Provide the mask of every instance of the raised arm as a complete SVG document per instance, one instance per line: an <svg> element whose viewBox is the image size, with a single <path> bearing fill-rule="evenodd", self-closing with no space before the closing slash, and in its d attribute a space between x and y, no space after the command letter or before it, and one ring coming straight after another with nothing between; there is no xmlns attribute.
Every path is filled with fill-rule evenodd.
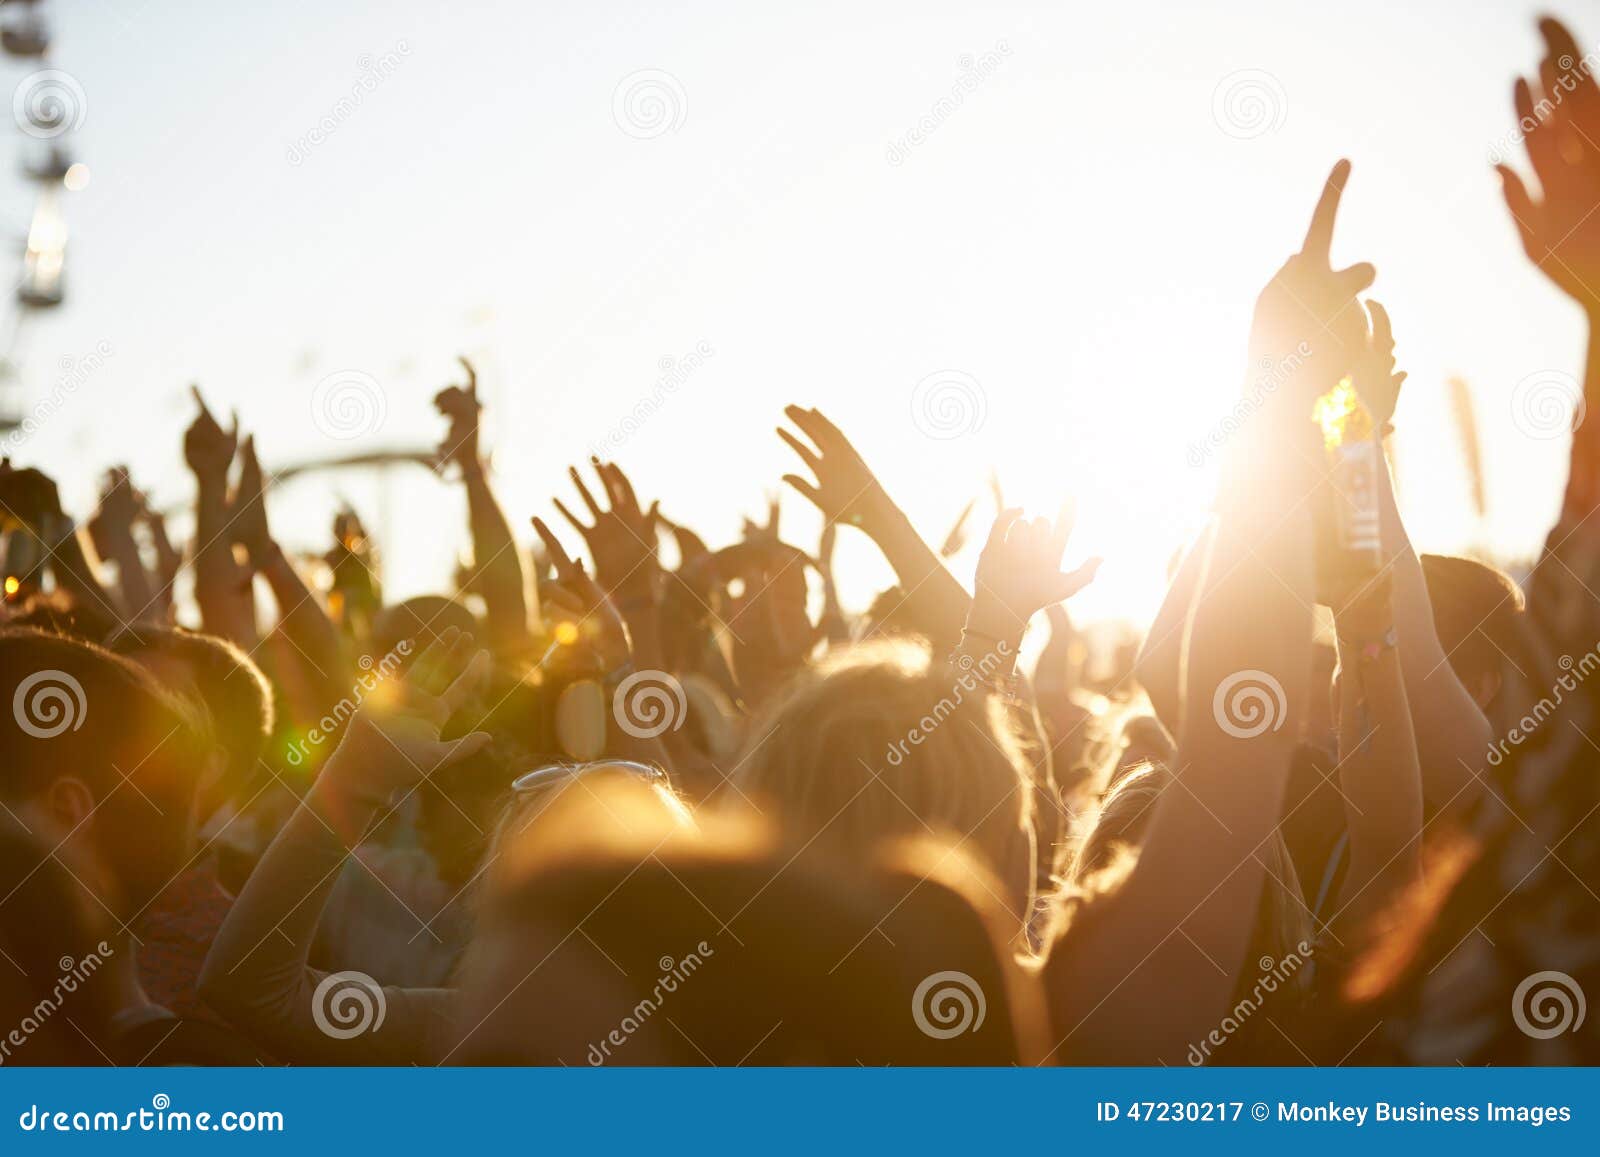
<svg viewBox="0 0 1600 1157"><path fill-rule="evenodd" d="M418 656L408 672L363 701L309 793L265 853L221 926L201 972L200 991L205 1000L282 1060L299 1063L394 1064L439 1062L450 1049L452 999L448 990L384 987L380 990L358 974L325 974L309 967L308 960L320 916L346 859L391 808L391 796L408 796L423 781L485 746L490 737L478 731L448 743L439 738L444 723L476 690L489 667L487 653L474 651L470 639L452 627ZM347 1032L354 1017L365 1031Z"/></svg>
<svg viewBox="0 0 1600 1157"><path fill-rule="evenodd" d="M1064 1034L1059 1055L1096 1063L1143 1063L1178 1058L1224 1016L1253 931L1265 872L1259 853L1278 823L1291 756L1309 693L1313 589L1312 496L1324 475L1321 442L1310 420L1311 401L1346 372L1352 347L1342 317L1374 275L1370 265L1332 271L1328 254L1334 215L1349 166L1341 161L1329 177L1303 247L1270 282L1257 303L1249 360L1280 359L1304 343L1312 349L1231 445L1215 510L1215 527L1190 610L1184 656L1174 788L1160 795L1136 866L1118 890L1090 904L1067 930L1045 973L1056 1021Z"/></svg>
<svg viewBox="0 0 1600 1157"><path fill-rule="evenodd" d="M227 488L229 471L238 443L237 417L230 430L224 431L213 417L196 386L191 392L200 411L184 435L184 455L196 482L196 527L193 546L194 592L205 632L228 639L248 652L256 646L257 634L251 570L234 559Z"/></svg>
<svg viewBox="0 0 1600 1157"><path fill-rule="evenodd" d="M859 527L878 546L895 572L913 619L929 633L936 650L947 650L958 642L971 599L958 581L949 572L936 552L924 541L844 434L817 410L790 405L784 412L811 444L780 427L778 433L814 475L815 483L795 474L785 474L783 480L817 506L827 520Z"/></svg>
<svg viewBox="0 0 1600 1157"><path fill-rule="evenodd" d="M157 589L146 569L134 530L142 501L134 490L126 467L115 467L108 473L100 494L98 507L87 526L93 548L103 562L111 562L117 571L116 589L125 621L159 621L164 613L157 598Z"/></svg>
<svg viewBox="0 0 1600 1157"><path fill-rule="evenodd" d="M1393 624L1399 641L1398 656L1422 773L1424 795L1432 811L1459 810L1475 799L1482 780L1473 774L1481 770L1491 734L1488 721L1454 671L1438 637L1423 569L1401 519L1386 461L1377 472L1381 540L1391 587ZM1354 383L1379 433L1389 427L1405 374L1395 372L1394 341L1388 314L1377 301L1367 302L1371 325L1353 371Z"/></svg>
<svg viewBox="0 0 1600 1157"><path fill-rule="evenodd" d="M476 370L463 356L459 360L467 376L466 384L448 386L433 398L436 407L451 423L438 452L441 463L456 462L466 491L473 548L473 587L483 597L492 650L501 655L524 655L531 645L528 590L519 552L509 524L491 488L479 438L482 405L478 398Z"/></svg>
<svg viewBox="0 0 1600 1157"><path fill-rule="evenodd" d="M336 698L344 676L338 630L273 536L267 512L265 480L252 437L246 438L240 452L241 468L233 501L230 531L234 541L244 548L251 567L267 581L280 615L272 632L292 645L275 651L280 660L303 668L300 684L312 690L311 716L325 708L330 694Z"/></svg>

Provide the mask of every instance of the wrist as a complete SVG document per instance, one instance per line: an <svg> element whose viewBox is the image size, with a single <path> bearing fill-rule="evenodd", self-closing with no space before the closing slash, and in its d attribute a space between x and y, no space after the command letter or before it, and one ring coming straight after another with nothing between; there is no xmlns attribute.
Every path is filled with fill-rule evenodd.
<svg viewBox="0 0 1600 1157"><path fill-rule="evenodd" d="M378 781L379 777L373 774L374 763L352 748L351 738L348 734L328 758L312 786L311 793L321 800L333 803L346 813L352 805L374 809L386 805L391 789Z"/></svg>
<svg viewBox="0 0 1600 1157"><path fill-rule="evenodd" d="M970 638L982 644L1005 644L1013 649L1019 645L1028 623L1002 607L991 605L980 605L975 602L963 627L963 639Z"/></svg>

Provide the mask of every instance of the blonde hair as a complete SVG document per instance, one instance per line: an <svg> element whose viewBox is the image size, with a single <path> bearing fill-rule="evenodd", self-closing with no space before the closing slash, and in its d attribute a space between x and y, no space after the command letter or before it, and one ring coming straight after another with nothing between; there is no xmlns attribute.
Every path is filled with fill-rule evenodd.
<svg viewBox="0 0 1600 1157"><path fill-rule="evenodd" d="M1035 843L1031 771L1013 719L973 671L931 664L926 648L908 641L887 640L848 646L803 672L752 727L744 760L729 779L737 794L763 808L772 806L785 826L803 838L824 838L855 853L869 853L880 840L935 834L967 843L978 850L1011 894L995 897L1020 923L1028 919L1034 883Z"/></svg>

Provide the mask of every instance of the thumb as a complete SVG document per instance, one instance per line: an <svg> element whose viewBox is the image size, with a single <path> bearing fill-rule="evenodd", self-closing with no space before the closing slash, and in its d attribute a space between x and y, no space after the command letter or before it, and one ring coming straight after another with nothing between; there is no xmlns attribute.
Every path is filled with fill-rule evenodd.
<svg viewBox="0 0 1600 1157"><path fill-rule="evenodd" d="M441 768L453 765L487 748L492 743L492 735L483 731L474 731L455 740L441 743L443 753L436 766Z"/></svg>

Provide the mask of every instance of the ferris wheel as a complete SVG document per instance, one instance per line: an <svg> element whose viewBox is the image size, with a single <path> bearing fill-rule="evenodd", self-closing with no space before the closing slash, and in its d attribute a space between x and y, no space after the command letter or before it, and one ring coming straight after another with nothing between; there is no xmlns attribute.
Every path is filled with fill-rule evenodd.
<svg viewBox="0 0 1600 1157"><path fill-rule="evenodd" d="M52 65L50 24L42 0L0 0L0 53L8 65L22 65L23 71L12 93L12 117L19 139L19 173L32 193L33 208L13 280L14 299L11 313L0 325L0 436L18 429L25 417L20 359L23 335L32 314L60 306L65 298L65 265L68 234L63 195L86 187L89 177L88 167L76 159L74 139L88 109L83 87L72 74Z"/></svg>

